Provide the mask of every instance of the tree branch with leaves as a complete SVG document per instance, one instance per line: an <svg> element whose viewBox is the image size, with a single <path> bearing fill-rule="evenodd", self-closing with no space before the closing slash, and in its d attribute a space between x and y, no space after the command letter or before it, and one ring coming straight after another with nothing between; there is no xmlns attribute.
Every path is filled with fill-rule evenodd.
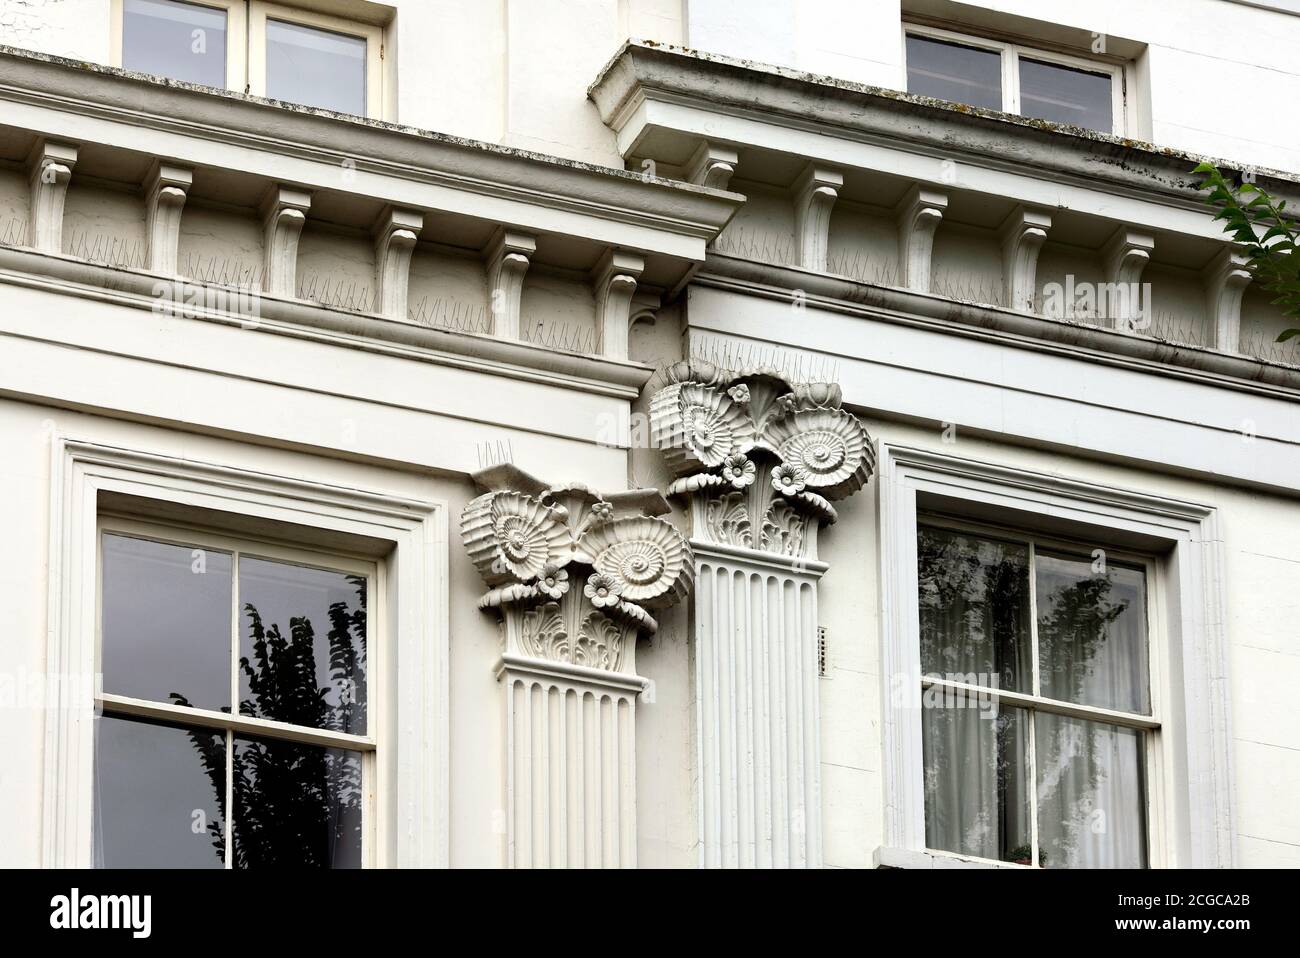
<svg viewBox="0 0 1300 958"><path fill-rule="evenodd" d="M1237 184L1228 179L1214 164L1206 162L1193 170L1204 177L1199 187L1210 192L1205 201L1218 210L1214 218L1225 222L1224 231L1233 238L1247 258L1247 265L1256 284L1275 297L1272 301L1289 317L1300 319L1300 256L1295 255L1300 238L1296 223L1286 209L1286 201L1276 199L1250 179ZM1280 334L1277 341L1283 342L1300 335L1300 328L1288 328Z"/></svg>

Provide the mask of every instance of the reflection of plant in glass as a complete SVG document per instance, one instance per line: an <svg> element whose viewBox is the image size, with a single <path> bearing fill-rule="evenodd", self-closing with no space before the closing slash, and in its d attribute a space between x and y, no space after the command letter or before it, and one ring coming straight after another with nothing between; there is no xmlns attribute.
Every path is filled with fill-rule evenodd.
<svg viewBox="0 0 1300 958"><path fill-rule="evenodd" d="M1002 687L1016 688L1024 674L1018 660L1027 653L1029 601L1028 551L1018 546L922 527L918 536L918 572L923 670L953 677L986 672L977 680L987 684L994 675ZM961 717L932 715L933 733L924 736L927 833L933 826L936 837L960 833L962 848L952 850L1012 860L1012 844L1021 842L1029 829L1019 777L1025 774L1022 711L1006 708L993 723L992 756L968 747L971 732L959 732ZM958 776L974 794L992 759L997 809L980 809L974 821L963 821L963 810L937 798L941 777ZM985 741L985 720L971 713L965 721L976 722L974 735ZM995 839L996 849L984 843Z"/></svg>
<svg viewBox="0 0 1300 958"><path fill-rule="evenodd" d="M338 749L238 736L232 760L235 815L233 826L233 866L328 867L332 848L360 848L362 788L359 754ZM240 715L341 732L355 731L366 712L366 579L362 576L347 576L357 595L357 608L350 610L344 601L329 606L329 687L318 686L315 651L315 628L309 617L291 617L287 636L276 622L267 627L253 604L244 605L253 654L238 662L251 696L240 703ZM224 862L226 853L224 835L226 766L223 744L209 733L195 730L189 736L216 794L220 816L208 825L214 846ZM170 697L179 706L191 705L183 695L173 692Z"/></svg>
<svg viewBox="0 0 1300 958"><path fill-rule="evenodd" d="M1053 590L1040 604L1038 624L1041 669L1051 670L1051 681L1046 673L1041 678L1042 687L1054 689L1053 696L1076 702L1084 701L1084 684L1091 673L1093 660L1105 645L1111 627L1129 607L1129 600L1111 601L1113 583L1107 571ZM1053 743L1038 742L1040 755L1057 755L1058 761L1067 756L1073 775L1054 776L1049 780L1039 773L1039 807L1058 802L1062 812L1060 825L1063 831L1055 844L1065 853L1080 846L1079 830L1088 819L1095 797L1105 780L1106 762L1099 758L1096 738L1089 734L1070 734L1072 723L1058 721ZM1081 723L1084 729L1098 727L1090 723ZM1040 861L1046 861L1040 849Z"/></svg>
<svg viewBox="0 0 1300 958"><path fill-rule="evenodd" d="M1108 572L1079 580L1053 591L1045 602L1040 601L1038 632L1040 668L1051 672L1040 677L1042 688L1055 690L1054 697L1076 702L1083 701L1084 685L1091 672L1091 664L1106 642L1110 626L1128 609L1128 599L1113 603L1110 598L1113 585ZM1061 695L1060 690L1069 687L1069 694Z"/></svg>
<svg viewBox="0 0 1300 958"><path fill-rule="evenodd" d="M1028 637L1028 589L1027 550L1012 545L921 528L918 540L918 556L923 670L951 674L988 671L997 676L1002 688L1019 688L1018 662L1028 652L1020 648ZM984 651L990 658L978 662L972 661L972 651Z"/></svg>
<svg viewBox="0 0 1300 958"><path fill-rule="evenodd" d="M993 853L1003 860L1030 863L1026 786L1036 788L1044 837L1039 849L1039 864L1066 863L1085 841L1096 798L1110 773L1104 741L1089 732L1106 728L1092 723L1032 720L1033 713L1003 705L990 735L951 716L928 715L924 736L927 831L950 843L960 837L961 851ZM1031 580L1027 547L976 536L921 527L918 536L919 612L923 671L970 681L962 676L976 673L980 684L988 682L987 671L1000 679L1003 688L1029 691L1029 590ZM1037 570L1040 692L1053 698L1081 702L1090 676L1117 622L1131 606L1130 598L1117 598L1111 572L1073 577L1058 586L1042 568ZM1027 735L1036 734L1040 781L1028 785ZM1049 762L1062 762L1070 774L1046 774ZM996 809L988 806L996 785Z"/></svg>

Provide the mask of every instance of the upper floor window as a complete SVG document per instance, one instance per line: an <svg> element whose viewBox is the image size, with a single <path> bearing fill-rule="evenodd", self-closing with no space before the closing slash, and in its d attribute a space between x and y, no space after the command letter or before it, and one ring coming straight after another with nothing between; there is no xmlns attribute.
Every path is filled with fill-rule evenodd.
<svg viewBox="0 0 1300 958"><path fill-rule="evenodd" d="M382 114L382 29L378 26L257 0L121 0L118 54L121 67L184 81L239 90L284 101L355 115L377 117Z"/></svg>
<svg viewBox="0 0 1300 958"><path fill-rule="evenodd" d="M370 705L367 646L373 620L376 567L370 562L116 519L102 519L100 533L99 716L96 720L93 840L96 864L102 867L358 867L372 859L376 740Z"/></svg>
<svg viewBox="0 0 1300 958"><path fill-rule="evenodd" d="M1148 565L1142 558L929 517L919 526L917 543L926 846L932 849L1038 867L1147 867L1150 768L1160 724L1152 708L1148 639Z"/></svg>
<svg viewBox="0 0 1300 958"><path fill-rule="evenodd" d="M932 28L909 25L905 45L908 92L1104 132L1122 134L1125 126L1124 78L1121 66Z"/></svg>

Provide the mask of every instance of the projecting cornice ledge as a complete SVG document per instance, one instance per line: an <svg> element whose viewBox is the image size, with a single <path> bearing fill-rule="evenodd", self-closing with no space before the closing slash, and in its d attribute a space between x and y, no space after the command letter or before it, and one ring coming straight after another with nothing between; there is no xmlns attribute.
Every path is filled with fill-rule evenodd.
<svg viewBox="0 0 1300 958"><path fill-rule="evenodd" d="M312 188L371 195L384 202L480 217L544 232L569 232L601 242L679 258L701 260L704 245L724 227L745 197L719 190L391 123L331 112L0 45L0 115L5 123L73 141L155 153L194 166L223 166Z"/></svg>
<svg viewBox="0 0 1300 958"><path fill-rule="evenodd" d="M811 130L832 138L838 130L845 140L889 145L991 168L1071 179L1084 185L1146 195L1149 199L1192 204L1201 202L1191 170L1206 157L1130 139L784 68L639 40L629 40L602 70L588 91L604 122L618 134L625 157L640 156L645 143L653 137L656 153L663 151L665 138L652 136L657 129L686 133L680 150L695 149L703 133L672 125L682 120L682 113L649 107L693 108L720 116L745 117L788 129ZM1215 159L1222 168L1251 171L1261 185L1292 203L1300 201L1300 179L1291 174ZM729 140L715 123L711 136L720 142ZM675 164L678 157L656 156L662 163Z"/></svg>

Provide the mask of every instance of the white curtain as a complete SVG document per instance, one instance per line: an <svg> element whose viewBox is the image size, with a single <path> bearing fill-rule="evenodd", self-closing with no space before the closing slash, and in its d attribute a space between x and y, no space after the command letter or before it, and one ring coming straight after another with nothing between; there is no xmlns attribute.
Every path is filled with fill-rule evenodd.
<svg viewBox="0 0 1300 958"><path fill-rule="evenodd" d="M981 857L1027 863L1030 859L1029 762L1030 722L1035 736L1040 864L1050 867L1141 867L1146 863L1142 733L1038 712L1032 720L1026 710L957 698L933 688L922 695L927 846ZM946 530L922 528L918 540L922 672L940 677L1028 692L1032 691L1028 548L1024 546ZM1114 564L1104 568L1074 557L1039 554L1035 556L1041 695L1066 701L1134 712L1149 711L1143 572Z"/></svg>
<svg viewBox="0 0 1300 958"><path fill-rule="evenodd" d="M1036 557L1039 653L1042 694L1047 697L1123 711L1149 713L1144 575L1137 569L1041 553ZM1040 845L1047 867L1141 867L1145 866L1145 824L1142 733L1120 727L1040 713L1036 719Z"/></svg>
<svg viewBox="0 0 1300 958"><path fill-rule="evenodd" d="M967 699L931 690L923 695L922 709L927 846L992 859L1019 860L1028 858L1030 840L1028 785L1028 721L1022 710L997 707L991 699ZM923 673L977 685L1029 691L1032 663L1030 642L1029 565L1027 546L923 527L919 540L921 655Z"/></svg>

